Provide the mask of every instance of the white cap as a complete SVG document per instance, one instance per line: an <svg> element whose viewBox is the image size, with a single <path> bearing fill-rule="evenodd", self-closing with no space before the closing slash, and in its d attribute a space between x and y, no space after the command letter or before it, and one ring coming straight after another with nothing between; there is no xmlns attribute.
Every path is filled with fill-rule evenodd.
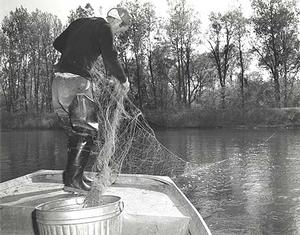
<svg viewBox="0 0 300 235"><path fill-rule="evenodd" d="M107 14L107 17L111 17L117 19L121 21L121 25L122 24L125 26L129 26L131 22L131 18L129 13L125 8L121 7L117 7L109 10Z"/></svg>

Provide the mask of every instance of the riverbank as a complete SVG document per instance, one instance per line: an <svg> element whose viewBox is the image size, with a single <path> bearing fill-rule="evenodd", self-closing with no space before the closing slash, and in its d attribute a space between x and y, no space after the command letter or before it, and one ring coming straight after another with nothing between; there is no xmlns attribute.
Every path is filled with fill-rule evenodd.
<svg viewBox="0 0 300 235"><path fill-rule="evenodd" d="M1 129L3 130L20 129L59 129L61 128L57 117L56 114L52 113L12 113L2 112L1 115Z"/></svg>
<svg viewBox="0 0 300 235"><path fill-rule="evenodd" d="M277 108L275 109L254 109L243 114L237 111L229 110L209 110L191 109L176 111L177 110L159 111L145 111L145 116L151 126L159 128L267 128L271 127L276 128L300 128L300 108ZM32 113L18 113L12 114L3 112L1 115L1 126L2 130L17 129L61 129L56 113L44 113L40 114Z"/></svg>
<svg viewBox="0 0 300 235"><path fill-rule="evenodd" d="M214 109L208 110L194 109L190 109L182 111L174 111L146 112L146 117L150 124L158 127L177 128L270 128L296 128L300 127L300 108L275 108L271 109L253 109L248 111L243 114L241 112L233 110L218 110Z"/></svg>

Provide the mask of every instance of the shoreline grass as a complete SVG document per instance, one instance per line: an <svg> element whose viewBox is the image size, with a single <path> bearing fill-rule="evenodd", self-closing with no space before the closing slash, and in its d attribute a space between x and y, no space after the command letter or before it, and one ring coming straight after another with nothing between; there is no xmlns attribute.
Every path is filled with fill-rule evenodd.
<svg viewBox="0 0 300 235"><path fill-rule="evenodd" d="M30 129L59 129L62 127L60 127L58 119L55 113L7 113L7 112L1 114L1 130Z"/></svg>
<svg viewBox="0 0 300 235"><path fill-rule="evenodd" d="M146 112L146 119L154 126L160 127L175 128L245 128L276 128L274 127L287 128L293 127L297 128L300 127L300 108L271 108L267 109L255 109L245 112L244 115L239 110L221 110L213 109L209 110L193 109L182 111L168 111L152 112L150 111Z"/></svg>
<svg viewBox="0 0 300 235"><path fill-rule="evenodd" d="M300 128L300 108L274 108L272 109L255 109L245 112L243 116L241 112L234 110L220 110L212 109L208 110L194 109L157 111L149 110L144 112L147 119L151 126L155 128L237 128ZM1 130L34 129L61 129L58 118L55 113L43 113L39 114L35 113L1 113Z"/></svg>

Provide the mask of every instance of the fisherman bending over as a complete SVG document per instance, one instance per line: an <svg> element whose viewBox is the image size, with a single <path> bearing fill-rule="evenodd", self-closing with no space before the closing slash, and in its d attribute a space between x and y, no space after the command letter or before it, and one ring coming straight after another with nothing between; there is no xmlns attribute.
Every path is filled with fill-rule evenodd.
<svg viewBox="0 0 300 235"><path fill-rule="evenodd" d="M60 52L61 56L56 67L56 71L52 86L53 108L63 122L70 122L71 130L68 141L68 155L67 164L63 174L64 189L68 191L82 192L90 190L90 184L91 180L86 177L83 172L88 160L93 144L93 140L96 138L98 130L97 113L97 108L96 104L93 100L90 68L101 54L106 68L122 85L127 92L129 88L128 78L125 75L124 71L117 58L117 52L113 43L113 34L126 31L130 23L130 17L128 11L123 8L113 8L108 12L106 20L99 17L77 19L69 25L53 43L54 48ZM112 16L114 12L116 16Z"/></svg>

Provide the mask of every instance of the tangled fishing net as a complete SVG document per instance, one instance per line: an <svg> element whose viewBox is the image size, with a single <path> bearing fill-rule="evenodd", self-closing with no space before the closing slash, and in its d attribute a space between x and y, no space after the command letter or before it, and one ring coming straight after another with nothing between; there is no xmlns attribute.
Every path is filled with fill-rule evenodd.
<svg viewBox="0 0 300 235"><path fill-rule="evenodd" d="M97 61L91 72L95 84L94 93L94 99L99 108L98 115L99 130L94 151L94 162L91 170L95 172L91 189L86 197L85 204L88 206L98 205L101 200L101 196L107 186L111 185L116 179L119 173L136 174L142 174L168 176L172 178L182 174L193 169L194 165L185 161L171 152L156 139L154 132L148 124L142 113L130 100L127 96L122 85L115 79L111 77L109 79L105 74L103 64Z"/></svg>

